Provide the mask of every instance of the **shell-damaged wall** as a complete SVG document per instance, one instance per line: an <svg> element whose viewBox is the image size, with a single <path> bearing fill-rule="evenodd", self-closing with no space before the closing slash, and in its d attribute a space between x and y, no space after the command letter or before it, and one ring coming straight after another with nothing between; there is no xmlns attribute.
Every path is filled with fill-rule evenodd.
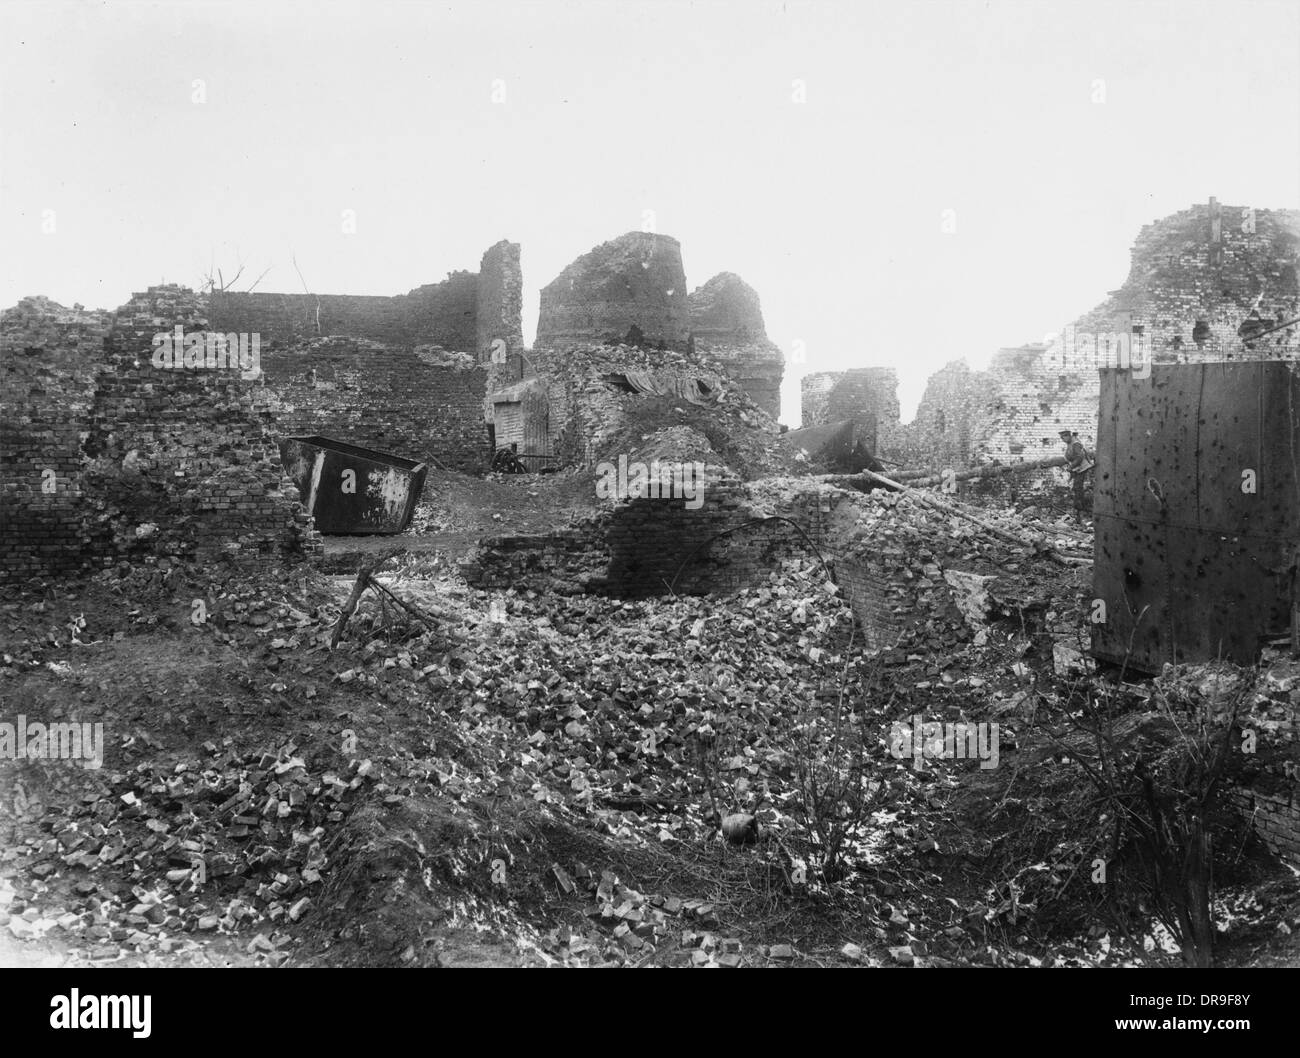
<svg viewBox="0 0 1300 1058"><path fill-rule="evenodd" d="M522 281L519 244L502 240L484 252L478 272L454 272L443 283L427 285L394 297L220 293L212 296L212 327L226 332L260 332L268 404L283 434L322 434L338 440L468 472L480 470L490 462L487 393L494 360L517 356L522 349Z"/></svg>
<svg viewBox="0 0 1300 1058"><path fill-rule="evenodd" d="M321 298L320 330L345 333L315 337L317 299L311 297L309 333L306 302L279 295L217 294L215 300L175 285L149 288L114 313L69 309L42 298L26 298L0 318L0 573L8 577L76 572L149 555L199 559L218 554L301 553L320 549L295 487L283 475L276 443L287 434L315 434L465 470L482 468L490 456L483 410L488 360L498 342L508 350L522 346L518 246L502 242L486 253L473 298L467 300L455 275L437 296L417 292L400 298ZM159 334L172 341L180 329L182 363L159 366ZM213 353L211 342L235 334L247 365ZM434 304L471 306L469 321L426 312ZM196 341L202 363L184 363L185 342ZM470 351L449 350L436 341L439 336Z"/></svg>
<svg viewBox="0 0 1300 1058"><path fill-rule="evenodd" d="M761 472L771 459L771 449L779 443L780 426L751 400L741 384L730 376L726 364L710 353L647 349L635 346L575 343L560 349L535 350L529 355L534 373L529 385L543 395L546 414L545 426L551 451L569 465L589 466L627 451L629 441L668 427L689 424L708 436L716 454L745 479ZM658 393L637 390L628 382L629 373L651 378L657 385ZM500 391L498 396L519 397L517 388ZM508 436L505 423L498 426L498 439Z"/></svg>
<svg viewBox="0 0 1300 1058"><path fill-rule="evenodd" d="M1296 279L1300 258L1300 211L1222 205L1213 199L1143 227L1132 248L1130 272L1124 284L1103 303L1074 323L1078 333L1100 335L1102 348L1097 355L1106 358L1106 337L1114 344L1125 334L1140 341L1156 362L1197 362L1209 360L1290 359L1300 354L1300 327L1294 324L1260 334L1300 316L1300 282ZM1058 350L1061 356L1087 362L1087 342L1075 338L1075 347Z"/></svg>
<svg viewBox="0 0 1300 1058"><path fill-rule="evenodd" d="M421 345L469 354L479 361L489 360L498 339L511 351L522 347L520 245L503 240L485 251L478 272L455 271L440 283L423 285L401 295L387 296L237 292L212 292L209 311L212 329L224 332L256 332L262 335L263 347L288 347L313 339L333 336L367 340L410 350Z"/></svg>
<svg viewBox="0 0 1300 1058"><path fill-rule="evenodd" d="M69 310L43 299L28 299L0 315L0 362L4 365L0 395L0 515L0 576L14 577L87 571L124 559L171 557L207 560L220 555L297 555L319 549L319 539L280 465L271 418L259 404L256 384L237 369L156 365L154 336L179 326L187 336L207 333L205 299L178 286L161 286L135 296L114 314Z"/></svg>
<svg viewBox="0 0 1300 1058"><path fill-rule="evenodd" d="M31 297L0 314L0 574L21 575L81 568L83 550L98 533L84 481L88 458L82 447L95 399L96 377L105 363L104 344L112 324L112 313L66 308L46 298Z"/></svg>
<svg viewBox="0 0 1300 1058"><path fill-rule="evenodd" d="M784 357L779 347L767 337L758 294L736 274L723 271L690 294L689 301L691 333L696 350L708 354L723 363L728 373L754 402L775 419L780 416L780 388L784 371Z"/></svg>
<svg viewBox="0 0 1300 1058"><path fill-rule="evenodd" d="M904 427L903 458L910 466L959 469L993 461L1008 463L1036 460L1060 454L1063 445L1058 433L1065 428L1079 433L1089 447L1095 444L1098 405L1097 370L1067 369L1052 361L1050 347L1041 343L1024 346L999 350L987 371L974 371L963 361L953 362L931 377L913 422Z"/></svg>
<svg viewBox="0 0 1300 1058"><path fill-rule="evenodd" d="M1100 368L1117 367L1143 373L1149 363L1300 358L1300 327L1291 322L1300 314L1300 211L1222 205L1214 199L1142 227L1134 243L1128 279L1101 304L1043 342L999 350L987 370L975 371L963 360L955 360L931 377L915 417L893 438L882 432L882 455L911 466L944 469L985 463L1029 461L1060 453L1059 430L1077 431L1086 445L1096 445ZM858 371L806 376L803 383L804 426L850 418L854 397L862 414L874 414L890 385L881 377L872 384ZM1059 470L1031 477L1013 476L1016 484L1065 479Z"/></svg>
<svg viewBox="0 0 1300 1058"><path fill-rule="evenodd" d="M114 313L67 309L45 299L27 299L0 316L0 500L0 529L5 537L0 572L9 577L75 571L151 554L198 558L223 553L300 553L320 548L295 488L282 473L276 441L289 434L315 434L465 470L480 469L490 457L484 411L488 360L523 348L519 246L503 240L484 253L478 273L453 273L447 280L392 298L218 292L208 297L174 285L151 288ZM156 366L156 335L175 332L205 347L204 365ZM232 334L242 338L253 369L206 365L209 339Z"/></svg>
<svg viewBox="0 0 1300 1058"><path fill-rule="evenodd" d="M490 455L483 408L488 370L469 353L450 353L435 346L404 346L348 337L328 337L298 342L287 348L271 348L263 353L264 391L262 395L281 435L323 435L339 441L467 472L485 467Z"/></svg>
<svg viewBox="0 0 1300 1058"><path fill-rule="evenodd" d="M688 296L680 243L670 236L633 231L605 243L578 257L541 291L536 350L542 353L598 344L620 344L661 352L701 351L719 363L755 404L776 419L779 415L784 358L779 348L767 338L757 293L736 274L721 272Z"/></svg>
<svg viewBox="0 0 1300 1058"><path fill-rule="evenodd" d="M1150 363L1256 359L1294 359L1300 351L1300 329L1295 324L1254 336L1300 315L1300 292L1296 269L1300 256L1300 212L1219 206L1214 200L1144 226L1133 245L1129 274L1123 286L1100 305L1042 343L1000 350L986 372L974 372L956 363L932 380L910 431L914 461L936 466L1036 459L1060 453L1059 430L1075 430L1090 447L1096 443L1100 368L1116 367L1146 374Z"/></svg>
<svg viewBox="0 0 1300 1058"><path fill-rule="evenodd" d="M894 368L868 367L839 372L824 372L808 374L801 379L801 408L803 429L853 421L876 455L886 459L897 459L900 439L900 403L897 395L898 381L897 373Z"/></svg>
<svg viewBox="0 0 1300 1058"><path fill-rule="evenodd" d="M596 247L574 261L540 292L540 311L535 345L538 349L582 342L626 342L685 351L689 340L689 309L680 243L670 236L643 232L631 232Z"/></svg>

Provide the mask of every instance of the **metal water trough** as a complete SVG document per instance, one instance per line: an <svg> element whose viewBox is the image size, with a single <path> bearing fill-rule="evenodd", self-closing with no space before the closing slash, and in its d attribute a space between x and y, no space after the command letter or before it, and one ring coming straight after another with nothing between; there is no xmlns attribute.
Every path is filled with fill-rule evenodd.
<svg viewBox="0 0 1300 1058"><path fill-rule="evenodd" d="M407 529L419 500L427 474L427 464L410 459L349 444L318 435L288 437L280 441L282 465L299 490L308 512L314 516L316 529L325 534L397 534Z"/></svg>

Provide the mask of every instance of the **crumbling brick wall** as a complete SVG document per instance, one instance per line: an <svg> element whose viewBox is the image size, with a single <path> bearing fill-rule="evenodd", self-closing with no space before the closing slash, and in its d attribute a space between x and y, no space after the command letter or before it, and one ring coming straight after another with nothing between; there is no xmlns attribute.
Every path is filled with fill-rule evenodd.
<svg viewBox="0 0 1300 1058"><path fill-rule="evenodd" d="M981 562L970 540L954 540L946 525L929 510L881 492L867 495L822 487L816 494L800 497L806 512L813 503L819 508L819 518L809 521L827 558L833 563L835 582L856 616L864 649L893 660L904 661L909 650L949 653L971 638L972 631L958 607L958 596L944 574L951 571L987 570L1000 556Z"/></svg>
<svg viewBox="0 0 1300 1058"><path fill-rule="evenodd" d="M804 374L801 378L801 428L809 428L828 424L832 421L828 413L827 406L832 389L845 372L820 372Z"/></svg>
<svg viewBox="0 0 1300 1058"><path fill-rule="evenodd" d="M526 537L511 536L485 540L460 569L474 586L588 592L634 599L676 593L701 594L736 591L765 579L780 562L790 558L811 559L805 544L788 529L746 529L714 541L716 535L759 515L749 507L750 493L740 480L723 466L709 464L700 508L689 509L682 499L631 498L617 502L596 516L566 530Z"/></svg>
<svg viewBox="0 0 1300 1058"><path fill-rule="evenodd" d="M1132 248L1130 272L1123 285L1104 302L1074 323L1079 332L1104 335L1132 334L1135 327L1156 362L1195 362L1199 360L1289 358L1300 354L1300 327L1292 325L1246 344L1251 333L1300 316L1300 211L1222 205L1213 199L1142 227ZM1087 359L1087 349L1076 352L1080 359Z"/></svg>
<svg viewBox="0 0 1300 1058"><path fill-rule="evenodd" d="M209 296L209 315L212 329L223 332L259 333L263 351L276 346L289 346L303 339L335 334L389 335L394 340L404 340L406 329L402 303L392 297L213 291Z"/></svg>
<svg viewBox="0 0 1300 1058"><path fill-rule="evenodd" d="M704 339L696 339L697 351L714 359L721 364L725 372L757 406L774 419L780 416L780 389L784 372L784 357L777 345L764 337L743 343L734 342L726 343Z"/></svg>
<svg viewBox="0 0 1300 1058"><path fill-rule="evenodd" d="M735 571L727 568L720 582L717 559L708 554L710 538L734 524L743 500L743 488L738 478L721 467L708 467L702 507L688 510L682 500L632 499L617 505L604 534L610 551L610 563L601 584L602 591L622 597L635 598L668 594L670 589L680 594L704 594L714 590L725 590L735 584Z"/></svg>
<svg viewBox="0 0 1300 1058"><path fill-rule="evenodd" d="M276 553L291 558L320 548L293 487L281 472L270 420L257 409L252 385L238 370L155 367L153 336L180 326L187 335L206 331L204 300L183 287L163 286L138 294L114 314L78 314L47 302L28 301L0 316L5 366L3 400L6 426L0 447L5 489L5 546L0 552L0 572L11 577L96 569L117 560L168 556L209 559L220 554ZM39 488L47 460L56 486L52 495Z"/></svg>
<svg viewBox="0 0 1300 1058"><path fill-rule="evenodd" d="M948 365L930 379L914 420L904 427L902 453L909 466L956 470L993 461L1008 463L1036 460L1060 454L1062 444L1058 433L1065 428L1078 432L1086 445L1095 443L1098 391L1096 372L1068 371L1052 361L1048 345L1034 344L1000 350L986 371L973 371L963 360ZM1019 476L1011 480L1022 482L1030 480Z"/></svg>
<svg viewBox="0 0 1300 1058"><path fill-rule="evenodd" d="M695 349L713 357L723 364L729 376L737 382L751 400L775 419L780 415L780 388L784 370L784 357L777 345L768 339L757 293L736 274L723 271L690 294L689 303L691 334Z"/></svg>
<svg viewBox="0 0 1300 1058"><path fill-rule="evenodd" d="M963 360L947 365L930 379L914 420L899 431L894 449L882 438L881 452L910 466L960 469L979 463L1030 461L1059 453L1059 430L1077 431L1086 445L1095 443L1099 390L1097 368L1139 364L1144 353L1156 362L1219 359L1292 358L1300 354L1300 326L1289 326L1252 340L1251 334L1299 316L1300 211L1221 206L1214 200L1144 226L1133 245L1129 275L1120 290L1048 341L1000 350L986 371L973 371ZM804 425L848 419L848 409L870 407L871 387L864 382L865 395L856 395L850 372L804 376ZM1007 477L997 488L1023 491L1067 481L1060 470ZM1141 342L1137 362L1131 349Z"/></svg>
<svg viewBox="0 0 1300 1058"><path fill-rule="evenodd" d="M897 460L900 456L901 430L900 423L901 409L897 394L898 382L897 372L894 368L868 367L839 372L824 372L805 375L801 381L801 425L805 428L850 420L858 421L865 437L870 437L873 450L881 458Z"/></svg>
<svg viewBox="0 0 1300 1058"><path fill-rule="evenodd" d="M26 298L0 316L0 542L0 573L15 576L32 576L48 572L69 572L81 568L88 544L82 439L94 398L96 376L103 364L105 339L111 325L110 313L67 309L45 298Z"/></svg>
<svg viewBox="0 0 1300 1058"><path fill-rule="evenodd" d="M1293 787L1270 792L1246 788L1236 788L1229 793L1229 802L1250 825L1257 836L1273 854L1295 866L1300 866L1300 796Z"/></svg>
<svg viewBox="0 0 1300 1058"><path fill-rule="evenodd" d="M260 334L265 391L261 400L283 434L321 434L350 443L471 472L483 469L491 458L487 425L491 420L490 379L500 380L503 368L490 362L499 340L516 363L522 351L522 281L519 244L501 240L484 252L478 272L455 271L442 283L424 285L397 297L214 292L210 307L214 330Z"/></svg>
<svg viewBox="0 0 1300 1058"><path fill-rule="evenodd" d="M349 443L470 472L484 469L490 456L483 412L487 369L470 353L451 353L432 347L415 348L335 336L263 351L260 404L272 417L279 435L320 434Z"/></svg>
<svg viewBox="0 0 1300 1058"><path fill-rule="evenodd" d="M557 347L582 342L625 341L634 326L648 346L684 350L688 346L690 325L688 299L679 241L669 236L644 232L631 232L603 244L576 259L542 290L535 347Z"/></svg>
<svg viewBox="0 0 1300 1058"><path fill-rule="evenodd" d="M736 530L711 543L694 564L708 570L706 582L710 591L734 591L761 583L785 562L815 563L824 562L832 572L835 555L829 536L837 501L848 493L798 479L769 479L747 484L735 496L732 519L726 527Z"/></svg>
<svg viewBox="0 0 1300 1058"><path fill-rule="evenodd" d="M503 339L510 350L522 349L522 280L519 244L501 240L483 253L479 272L454 271L443 282L423 285L401 295L387 296L212 291L208 311L214 331L260 333L263 349L300 346L303 342L323 337L350 337L408 349L423 345L471 354L477 360L487 361L495 339Z"/></svg>
<svg viewBox="0 0 1300 1058"><path fill-rule="evenodd" d="M553 452L569 463L588 466L607 456L611 442L625 430L628 420L648 398L630 391L618 380L629 371L646 371L660 376L701 381L720 397L714 408L714 419L719 431L733 437L764 432L776 438L779 427L754 406L743 389L728 374L725 365L709 353L578 342L555 347L536 349L529 354L531 374L545 386L549 405L549 429Z"/></svg>
<svg viewBox="0 0 1300 1058"><path fill-rule="evenodd" d="M1292 698L1300 689L1293 675L1275 681L1271 672L1264 680L1265 694L1256 696L1248 714L1238 720L1243 734L1248 730L1254 737L1254 752L1242 755L1244 766L1238 782L1229 792L1229 800L1269 850L1292 865L1300 867L1300 706Z"/></svg>
<svg viewBox="0 0 1300 1058"><path fill-rule="evenodd" d="M504 341L506 353L516 353L523 349L522 320L522 276L519 244L502 240L485 251L480 264L477 287L475 311L476 341L475 348L481 358L487 359L498 339Z"/></svg>
<svg viewBox="0 0 1300 1058"><path fill-rule="evenodd" d="M258 406L255 383L231 368L159 368L152 363L154 335L180 326L188 334L208 331L205 299L182 287L164 285L136 295L118 312L106 346L106 363L97 380L97 389L84 450L90 461L86 472L112 526L115 549L133 555L150 551L207 560L220 554L301 554L319 549L319 543L294 487L281 470L273 423Z"/></svg>
<svg viewBox="0 0 1300 1058"><path fill-rule="evenodd" d="M609 564L609 550L604 541L603 525L609 519L608 511L561 530L538 534L516 534L482 538L458 568L468 584L481 588L547 591L558 594L582 594L595 591Z"/></svg>
<svg viewBox="0 0 1300 1058"><path fill-rule="evenodd" d="M210 301L211 327L217 331L260 333L264 348L294 346L303 340L329 336L361 338L410 348L419 343L436 344L451 350L477 352L476 302L479 278L474 272L453 272L445 282L421 286L404 295L385 296L243 292L213 292Z"/></svg>

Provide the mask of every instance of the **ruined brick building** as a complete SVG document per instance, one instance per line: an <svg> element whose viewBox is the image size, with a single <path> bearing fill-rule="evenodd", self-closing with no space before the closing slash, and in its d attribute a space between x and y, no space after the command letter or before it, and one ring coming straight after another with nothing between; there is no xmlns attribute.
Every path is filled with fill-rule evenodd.
<svg viewBox="0 0 1300 1058"><path fill-rule="evenodd" d="M214 291L202 295L178 286L151 287L114 312L69 309L42 298L27 298L0 317L0 528L6 541L0 576L76 571L145 555L203 558L215 554L301 554L320 547L293 487L282 474L275 442L286 435L323 433L346 443L399 453L443 467L474 473L489 466L494 445L513 442L540 459L582 464L596 458L602 438L618 432L628 392L688 393L775 428L782 359L765 335L757 295L736 276L725 272L688 296L678 241L666 236L632 232L582 255L543 290L536 349L524 348L520 246L503 240L484 252L477 272L455 271L444 280L392 297ZM159 367L157 335L178 332L178 363ZM233 368L219 349L239 346L257 362L251 371Z"/></svg>
<svg viewBox="0 0 1300 1058"><path fill-rule="evenodd" d="M297 556L320 548L296 490L282 472L276 441L287 434L324 432L359 445L407 452L470 471L485 464L486 350L521 346L519 246L502 241L485 252L479 273L460 272L397 297L221 292L198 294L179 286L150 287L115 312L88 312L32 297L0 315L0 533L5 537L0 576L95 569L120 559L257 555ZM251 370L243 370L222 353L222 341L236 348L242 338ZM159 336L177 333L178 361L159 360Z"/></svg>
<svg viewBox="0 0 1300 1058"><path fill-rule="evenodd" d="M805 376L803 383L803 426L810 426L858 415L875 422L881 456L917 466L962 467L994 460L1013 462L1055 454L1060 429L1076 430L1087 442L1095 439L1098 405L1098 367L1130 364L1276 358L1293 359L1300 355L1300 291L1296 270L1300 257L1300 212L1222 205L1214 199L1142 227L1132 248L1129 277L1106 300L1049 340L999 350L986 370L973 370L963 359L952 362L931 377L913 422L899 426L894 379L888 369L870 368Z"/></svg>
<svg viewBox="0 0 1300 1058"><path fill-rule="evenodd" d="M641 595L727 591L761 582L781 561L809 561L809 543L781 522L718 538L718 533L776 515L799 523L861 622L864 646L900 664L914 651L942 657L983 634L994 611L1017 621L1039 614L1016 594L1023 564L1038 562L908 501L888 505L808 480L744 481L745 445L775 435L782 358L766 336L757 295L736 274L722 273L688 294L679 243L667 237L632 232L583 254L545 288L535 347L522 342L520 247L501 241L485 252L478 269L392 297L297 294L196 293L177 286L152 287L112 313L27 298L0 318L0 578L83 571L125 561L299 558L322 546L278 458L276 440L289 433L320 433L470 471L483 469L495 443L514 442L526 453L583 466L619 451L632 458L701 459L709 488L700 508L636 498L608 505L585 522L550 533L485 540L462 566L468 582L481 586ZM859 419L882 455L918 464L1027 459L1057 446L1056 431L1065 425L1091 436L1097 421L1097 362L1127 340L1157 360L1296 358L1296 280L1300 220L1294 212L1243 211L1210 203L1142 229L1127 283L1056 341L1001 350L986 372L953 363L932 377L915 423L901 426L895 372L878 367L805 378L804 423ZM1280 792L1239 790L1294 853L1299 832L1293 781ZM260 359L254 372L209 367L208 337L258 333ZM154 338L176 328L198 339L195 363L159 369Z"/></svg>
<svg viewBox="0 0 1300 1058"><path fill-rule="evenodd" d="M679 242L670 236L632 231L582 254L541 291L539 320L535 342L494 372L489 400L496 444L515 444L523 457L583 463L595 460L605 438L618 431L627 394L649 386L663 393L701 385L708 400L732 386L773 421L779 413L779 388L785 362L779 349L767 338L757 294L734 273L720 273L689 296Z"/></svg>
<svg viewBox="0 0 1300 1058"><path fill-rule="evenodd" d="M187 334L204 335L208 324L205 299L179 286L162 286L136 295L114 314L67 309L45 299L28 297L0 317L0 537L0 575L18 576L75 571L148 556L209 559L218 555L301 554L320 547L295 490L280 470L273 422L255 387L237 371L155 367L153 335L179 327Z"/></svg>
<svg viewBox="0 0 1300 1058"><path fill-rule="evenodd" d="M780 414L780 388L784 370L784 358L778 346L767 337L757 293L736 274L723 271L692 292L689 299L690 324L696 350L720 361L729 374L755 403L775 419Z"/></svg>
<svg viewBox="0 0 1300 1058"><path fill-rule="evenodd" d="M801 381L801 403L802 427L807 428L854 420L865 443L876 453L897 452L901 410L897 395L898 379L896 369L889 367L863 367L840 372L824 372L805 375Z"/></svg>
<svg viewBox="0 0 1300 1058"><path fill-rule="evenodd" d="M210 300L211 328L223 332L254 332L262 334L262 367L270 410L279 429L286 434L324 432L345 442L399 453L468 472L482 468L485 458L484 419L492 349L519 350L523 345L521 326L522 287L519 244L502 240L484 252L478 272L454 271L446 280L391 297L260 293L213 293Z"/></svg>

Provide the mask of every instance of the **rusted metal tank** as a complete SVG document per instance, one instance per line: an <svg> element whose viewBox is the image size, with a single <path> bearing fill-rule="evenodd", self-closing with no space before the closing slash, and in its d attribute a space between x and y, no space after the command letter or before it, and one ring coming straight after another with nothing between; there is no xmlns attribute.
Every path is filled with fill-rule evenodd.
<svg viewBox="0 0 1300 1058"><path fill-rule="evenodd" d="M298 488L307 509L314 517L317 530L327 534L390 534L405 531L414 513L427 475L426 464L395 455L352 445L318 435L283 438L280 443L281 463Z"/></svg>
<svg viewBox="0 0 1300 1058"><path fill-rule="evenodd" d="M1291 364L1277 361L1152 365L1148 378L1121 368L1102 370L1095 484L1094 613L1104 603L1104 620L1092 625L1092 651L1097 657L1147 672L1158 672L1165 662L1228 660L1244 665L1255 662L1262 639L1289 632L1295 579L1295 553L1300 537L1300 387Z"/></svg>

